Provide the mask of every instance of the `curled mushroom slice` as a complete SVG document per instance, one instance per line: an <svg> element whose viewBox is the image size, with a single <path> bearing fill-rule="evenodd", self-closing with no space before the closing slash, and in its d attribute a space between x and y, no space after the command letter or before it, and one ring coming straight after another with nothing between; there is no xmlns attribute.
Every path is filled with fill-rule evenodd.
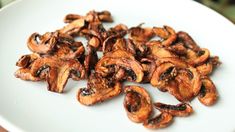
<svg viewBox="0 0 235 132"><path fill-rule="evenodd" d="M152 28L142 28L141 25L139 26L130 28L129 31L129 38L133 40L133 41L142 42L146 42L150 40L154 35Z"/></svg>
<svg viewBox="0 0 235 132"><path fill-rule="evenodd" d="M183 46L185 45L181 42L178 43L175 43L175 44L168 47L167 48L168 50L176 54L181 56L185 56L187 53L187 48Z"/></svg>
<svg viewBox="0 0 235 132"><path fill-rule="evenodd" d="M117 73L117 71L115 69L112 73L113 68L119 69L121 68L125 70L125 73L127 80L137 82L141 82L144 74L143 75L143 70L140 64L135 60L133 60L125 58L116 58L104 57L100 59L96 65L95 70L96 72L100 74L104 77L108 76L108 75Z"/></svg>
<svg viewBox="0 0 235 132"><path fill-rule="evenodd" d="M45 54L51 52L56 44L57 43L55 33L48 32L43 35L37 34L39 33L34 33L28 38L27 45L29 49L33 52L41 54Z"/></svg>
<svg viewBox="0 0 235 132"><path fill-rule="evenodd" d="M14 75L15 75L16 78L19 78L23 80L30 81L39 81L44 80L42 78L38 77L36 77L32 76L32 75L29 68L21 68L17 70Z"/></svg>
<svg viewBox="0 0 235 132"><path fill-rule="evenodd" d="M187 58L186 61L191 65L196 66L194 65L199 65L205 62L210 57L210 53L208 49L203 48L202 47L199 51L195 52L191 50L187 50L186 57Z"/></svg>
<svg viewBox="0 0 235 132"><path fill-rule="evenodd" d="M205 76L201 78L202 82L202 83L200 91L198 95L198 98L201 103L207 106L211 106L211 105L215 104L215 103L217 100L218 95L216 89L215 85L214 84L210 78L206 76Z"/></svg>
<svg viewBox="0 0 235 132"><path fill-rule="evenodd" d="M162 113L153 118L145 120L143 124L144 126L145 127L151 129L157 129L164 128L168 126L172 123L173 119L173 116L171 114L164 112L162 112Z"/></svg>
<svg viewBox="0 0 235 132"><path fill-rule="evenodd" d="M106 10L103 10L105 11L98 12L98 17L100 21L105 22L113 22L113 20L110 12Z"/></svg>
<svg viewBox="0 0 235 132"><path fill-rule="evenodd" d="M119 95L121 93L121 89L122 87L120 82L114 82L111 80L106 79L108 78L103 78L99 76L94 73L92 73L88 79L87 88L83 88L79 89L77 95L77 99L81 104L86 105L92 105L112 98Z"/></svg>
<svg viewBox="0 0 235 132"><path fill-rule="evenodd" d="M181 31L177 33L177 40L178 38L179 42L182 42L186 48L190 49L196 52L200 50L200 48L188 33Z"/></svg>
<svg viewBox="0 0 235 132"><path fill-rule="evenodd" d="M192 112L193 114L193 110L192 108L189 104L185 103L183 103L175 105L171 105L160 103L154 103L154 107L159 110L159 111L168 113L174 116L178 116L182 117L185 116L189 116Z"/></svg>
<svg viewBox="0 0 235 132"><path fill-rule="evenodd" d="M31 69L31 73L34 77L38 77L44 72L45 75L46 73L46 80L48 84L48 90L51 91L55 92L62 93L65 85L66 84L69 77L72 76L72 78L76 80L81 79L84 77L85 73L85 71L83 67L78 61L70 59L71 60L63 60L58 58L52 57L43 57L45 58L36 59L32 65ZM45 73L44 71L46 70L47 72Z"/></svg>
<svg viewBox="0 0 235 132"><path fill-rule="evenodd" d="M152 112L152 106L151 99L148 93L144 88L137 86L132 85L130 86L126 86L124 89L125 95L126 93L124 100L124 107L127 113L128 117L131 121L136 122L138 123L143 122L147 119L148 119Z"/></svg>
<svg viewBox="0 0 235 132"><path fill-rule="evenodd" d="M102 50L104 54L111 51L115 50L114 47L114 45L116 45L116 49L124 49L124 48L126 44L125 40L126 39L122 38L123 34L116 34L112 35L105 39L102 45L103 45Z"/></svg>
<svg viewBox="0 0 235 132"><path fill-rule="evenodd" d="M187 65L187 64L180 60L176 58L166 58L161 60L157 60L162 63L158 64L157 65L156 69L154 72L150 82L154 86L158 87L160 91L167 91L174 96L180 101L186 102L189 101L198 94L201 84L200 75L195 68L192 67Z"/></svg>
<svg viewBox="0 0 235 132"><path fill-rule="evenodd" d="M77 14L67 14L64 19L65 24L66 23L70 23L75 20L80 19L85 17Z"/></svg>
<svg viewBox="0 0 235 132"><path fill-rule="evenodd" d="M78 34L78 33L86 24L84 19L79 19L72 21L72 22L65 26L61 29L59 31L60 33L67 34L71 35Z"/></svg>
<svg viewBox="0 0 235 132"><path fill-rule="evenodd" d="M86 72L86 73L89 77L91 70L92 70L94 69L97 62L98 62L98 58L97 53L95 48L91 46L88 46L87 49L88 54L85 56L84 65Z"/></svg>
<svg viewBox="0 0 235 132"><path fill-rule="evenodd" d="M201 75L205 76L211 74L214 68L218 67L221 63L219 60L220 59L216 56L214 57L210 57L206 62L201 65L197 66L196 68Z"/></svg>
<svg viewBox="0 0 235 132"><path fill-rule="evenodd" d="M21 56L19 60L16 62L16 66L24 68L28 67L33 61L40 57L38 54L34 53L33 54L25 55Z"/></svg>
<svg viewBox="0 0 235 132"><path fill-rule="evenodd" d="M119 24L117 25L113 27L112 27L107 31L110 36L112 35L119 34L123 34L123 36L127 33L128 29L129 28L125 25L123 24Z"/></svg>
<svg viewBox="0 0 235 132"><path fill-rule="evenodd" d="M176 55L161 45L161 42L157 41L150 41L146 43L147 47L149 47L149 52L150 52L148 56L147 57L149 58L158 59L166 57L176 57Z"/></svg>
<svg viewBox="0 0 235 132"><path fill-rule="evenodd" d="M151 59L146 58L142 58L141 61L141 65L143 68L144 76L142 82L145 83L150 82L151 79L154 71L155 71L156 65L155 61Z"/></svg>
<svg viewBox="0 0 235 132"><path fill-rule="evenodd" d="M175 40L176 42L177 35L173 28L170 27L165 25L165 26L162 27L164 28L155 27L153 28L153 32L158 36L164 40L160 43L164 46L170 46Z"/></svg>

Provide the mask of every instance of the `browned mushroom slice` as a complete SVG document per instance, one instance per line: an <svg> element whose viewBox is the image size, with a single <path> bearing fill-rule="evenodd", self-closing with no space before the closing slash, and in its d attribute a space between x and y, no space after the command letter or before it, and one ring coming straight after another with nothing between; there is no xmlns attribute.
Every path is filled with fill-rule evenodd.
<svg viewBox="0 0 235 132"><path fill-rule="evenodd" d="M115 58L124 58L128 59L135 60L135 57L133 56L134 55L129 52L123 50L117 49L119 50L115 50L111 52L107 52L103 57L104 59L104 57Z"/></svg>
<svg viewBox="0 0 235 132"><path fill-rule="evenodd" d="M36 77L32 76L32 75L29 68L21 68L17 70L14 75L15 75L16 78L19 78L23 80L30 81L37 81L44 80L42 78L38 77Z"/></svg>
<svg viewBox="0 0 235 132"><path fill-rule="evenodd" d="M189 116L192 112L193 114L193 110L192 108L189 104L185 103L183 103L176 105L171 105L160 103L154 103L154 107L159 110L159 111L168 113L174 116L181 116L179 117L185 116Z"/></svg>
<svg viewBox="0 0 235 132"><path fill-rule="evenodd" d="M206 76L205 76L201 78L202 82L202 85L199 93L198 96L199 101L203 104L207 106L210 106L214 104L217 100L218 95L216 89L215 85L214 84L210 78Z"/></svg>
<svg viewBox="0 0 235 132"><path fill-rule="evenodd" d="M88 54L85 56L84 65L86 72L86 73L89 77L91 70L92 70L94 69L97 62L98 62L98 58L96 50L94 47L88 45L87 50Z"/></svg>
<svg viewBox="0 0 235 132"><path fill-rule="evenodd" d="M99 20L103 22L113 22L113 20L110 12L106 10L99 12L97 12Z"/></svg>
<svg viewBox="0 0 235 132"><path fill-rule="evenodd" d="M57 46L57 51L56 51L51 54L62 59L77 59L79 58L84 54L85 50L85 49L82 43L80 42L75 42L71 44L61 44Z"/></svg>
<svg viewBox="0 0 235 132"><path fill-rule="evenodd" d="M170 46L175 40L176 42L177 36L177 35L174 30L174 29L170 27L165 25L165 26L162 27L164 28L155 27L153 28L153 32L158 36L164 40L160 43L164 46Z"/></svg>
<svg viewBox="0 0 235 132"><path fill-rule="evenodd" d="M196 43L191 37L190 35L185 32L181 31L177 33L177 40L178 38L179 42L182 42L186 48L188 48L196 52L200 50L200 48Z"/></svg>
<svg viewBox="0 0 235 132"><path fill-rule="evenodd" d="M144 76L142 82L145 83L150 82L151 79L156 67L156 64L154 60L146 58L142 58L141 61L141 65L143 68Z"/></svg>
<svg viewBox="0 0 235 132"><path fill-rule="evenodd" d="M83 67L78 61L71 59L66 61L58 58L52 57L44 57L46 58L41 58L34 61L31 68L31 73L34 77L38 77L44 70L47 70L46 76L46 80L48 84L48 90L51 91L55 92L62 93L65 85L66 84L69 77L72 76L73 79L77 80L83 78L85 74L85 71Z"/></svg>
<svg viewBox="0 0 235 132"><path fill-rule="evenodd" d="M102 45L103 45L102 50L104 54L111 51L115 50L114 45L116 45L116 49L124 49L124 48L126 44L125 40L126 39L122 38L123 34L115 34L113 35L112 35L105 39Z"/></svg>
<svg viewBox="0 0 235 132"><path fill-rule="evenodd" d="M40 57L38 54L34 53L32 54L20 56L22 57L16 62L16 66L23 67L23 68L27 67L35 60Z"/></svg>
<svg viewBox="0 0 235 132"><path fill-rule="evenodd" d="M168 49L168 50L176 54L181 56L185 56L187 53L187 48L183 46L185 45L181 42L180 42L178 43L177 43L166 48Z"/></svg>
<svg viewBox="0 0 235 132"><path fill-rule="evenodd" d="M164 112L162 112L162 113L153 118L147 120L143 122L144 127L151 129L157 129L164 128L168 126L172 123L173 119L173 116L171 114Z"/></svg>
<svg viewBox="0 0 235 132"><path fill-rule="evenodd" d="M118 58L102 57L98 62L95 68L95 71L100 74L104 77L108 76L111 72L112 73L109 68L115 67L119 67L116 69L120 69L121 68L125 70L126 79L130 81L141 82L144 74L143 75L143 70L141 66L138 61L125 58ZM115 74L118 71L114 71Z"/></svg>
<svg viewBox="0 0 235 132"><path fill-rule="evenodd" d="M159 59L159 58L170 57L176 57L176 56L175 54L171 52L167 49L161 46L161 42L157 41L150 41L146 43L147 47L149 47L149 52L150 52L148 56L148 58Z"/></svg>
<svg viewBox="0 0 235 132"><path fill-rule="evenodd" d="M208 49L203 48L201 49L197 52L195 52L189 49L186 54L187 54L186 57L187 59L186 60L189 64L193 65L193 66L202 64L203 63L209 59L210 55L210 53Z"/></svg>
<svg viewBox="0 0 235 132"><path fill-rule="evenodd" d="M128 117L131 121L136 122L138 123L143 122L147 119L148 119L152 112L152 104L151 99L147 91L143 88L139 86L129 85L131 86L127 86L124 88L125 96L124 103L124 107L127 113Z"/></svg>
<svg viewBox="0 0 235 132"><path fill-rule="evenodd" d="M111 80L106 79L108 78L103 78L99 76L94 73L92 73L88 79L87 88L83 88L79 89L77 95L77 99L81 104L86 105L92 105L112 98L119 95L121 92L122 87L120 82L114 82Z"/></svg>
<svg viewBox="0 0 235 132"><path fill-rule="evenodd" d="M75 20L80 19L85 17L77 14L67 14L64 19L65 24L66 23L70 23Z"/></svg>
<svg viewBox="0 0 235 132"><path fill-rule="evenodd" d="M51 52L56 44L57 42L56 38L55 33L48 32L43 35L41 35L37 33L33 33L29 38L27 44L28 48L33 52L41 54L45 54Z"/></svg>
<svg viewBox="0 0 235 132"><path fill-rule="evenodd" d="M99 49L101 45L101 43L99 39L97 37L93 36L88 40L88 45L92 46L97 49Z"/></svg>
<svg viewBox="0 0 235 132"><path fill-rule="evenodd" d="M142 42L146 42L150 40L154 35L152 28L142 28L141 25L139 26L130 28L129 31L129 38L133 40L133 41Z"/></svg>
<svg viewBox="0 0 235 132"><path fill-rule="evenodd" d="M117 34L121 34L125 35L127 33L128 29L129 28L125 25L123 24L119 24L115 26L110 28L107 32L108 32L110 36L113 35Z"/></svg>
<svg viewBox="0 0 235 132"><path fill-rule="evenodd" d="M180 101L189 101L198 94L201 85L200 76L196 69L188 65L182 61L176 58L164 58L166 59L161 59L159 60L160 64L157 64L156 70L154 72L150 82L154 86L158 87L160 91L167 91L174 96Z"/></svg>
<svg viewBox="0 0 235 132"><path fill-rule="evenodd" d="M217 67L222 63L218 61L220 60L219 59L216 55L215 57L211 57L203 64L196 67L196 68L201 75L206 76L204 75L209 75L213 70L213 69Z"/></svg>
<svg viewBox="0 0 235 132"><path fill-rule="evenodd" d="M84 19L79 19L72 21L72 22L65 26L61 29L59 31L60 33L67 34L71 35L78 34L78 33L86 24Z"/></svg>

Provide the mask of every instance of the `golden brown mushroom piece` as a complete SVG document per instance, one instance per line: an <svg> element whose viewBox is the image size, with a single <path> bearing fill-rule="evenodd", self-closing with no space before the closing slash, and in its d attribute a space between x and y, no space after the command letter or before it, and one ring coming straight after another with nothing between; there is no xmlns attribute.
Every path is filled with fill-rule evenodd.
<svg viewBox="0 0 235 132"><path fill-rule="evenodd" d="M200 75L195 68L191 67L181 60L177 58L162 58L164 59L159 59L157 62L157 66L150 81L152 85L157 87L162 91L167 91L174 96L180 101L185 102L189 101L198 94L201 84Z"/></svg>
<svg viewBox="0 0 235 132"><path fill-rule="evenodd" d="M176 105L171 105L160 103L154 103L154 107L159 110L159 111L168 113L174 116L181 116L179 117L189 116L192 112L193 114L193 110L192 108L189 104L185 103L183 103Z"/></svg>
<svg viewBox="0 0 235 132"><path fill-rule="evenodd" d="M150 82L151 79L154 71L155 71L156 65L155 61L151 59L146 58L142 58L141 61L141 65L143 68L144 76L142 81L143 83L147 83Z"/></svg>
<svg viewBox="0 0 235 132"><path fill-rule="evenodd" d="M43 35L41 35L37 33L33 33L28 39L27 45L30 50L35 53L44 54L50 53L53 49L57 42L56 38L56 34L51 32L48 32Z"/></svg>
<svg viewBox="0 0 235 132"><path fill-rule="evenodd" d="M102 77L94 73L92 73L88 79L87 88L83 88L79 89L78 93L77 94L77 99L81 104L86 105L93 105L97 103L105 101L119 95L121 92L122 86L120 82L115 82L106 78L102 78Z"/></svg>
<svg viewBox="0 0 235 132"><path fill-rule="evenodd" d="M177 35L173 28L170 27L165 25L165 26L162 27L164 28L155 27L154 26L153 31L155 34L156 35L161 38L164 40L160 43L164 46L170 46L175 40L176 42L177 36Z"/></svg>
<svg viewBox="0 0 235 132"><path fill-rule="evenodd" d="M43 80L43 78L37 77L32 76L32 75L29 68L19 68L14 74L16 78L20 78L20 79L28 81L39 81Z"/></svg>
<svg viewBox="0 0 235 132"><path fill-rule="evenodd" d="M20 59L16 62L16 66L24 68L28 67L33 61L40 57L40 55L36 53L31 54L25 55L24 55L20 57Z"/></svg>
<svg viewBox="0 0 235 132"><path fill-rule="evenodd" d="M133 27L129 29L129 38L132 40L136 42L144 42L142 43L149 41L154 35L152 28L142 28L141 26L142 24L136 27Z"/></svg>
<svg viewBox="0 0 235 132"><path fill-rule="evenodd" d="M71 59L67 60L63 60L59 58L51 57L43 57L45 58L40 58L34 61L34 62L31 67L31 73L34 77L38 77L44 72L45 75L45 70L47 71L46 74L46 80L48 84L48 90L53 92L62 93L66 83L67 83L68 78L71 76L74 80L78 80L84 78L85 72L84 68L83 67L78 61Z"/></svg>
<svg viewBox="0 0 235 132"><path fill-rule="evenodd" d="M201 65L197 66L196 68L201 75L203 76L210 75L208 74L212 73L213 70L221 64L221 62L219 60L218 56L214 56L216 57L210 57L206 62Z"/></svg>
<svg viewBox="0 0 235 132"><path fill-rule="evenodd" d="M171 114L164 112L162 112L162 113L153 118L145 120L143 124L144 126L145 127L151 129L157 129L164 128L168 126L172 123L173 119L173 116Z"/></svg>
<svg viewBox="0 0 235 132"><path fill-rule="evenodd" d="M203 104L207 106L210 106L216 103L218 95L216 89L215 85L214 84L210 78L206 76L205 76L201 78L202 82L202 85L199 93L198 96L199 101Z"/></svg>
<svg viewBox="0 0 235 132"><path fill-rule="evenodd" d="M152 112L152 104L151 99L147 91L143 88L139 86L129 85L131 86L126 86L124 89L125 95L126 93L124 100L124 107L127 113L128 118L132 121L138 123L143 122L147 119L148 119Z"/></svg>
<svg viewBox="0 0 235 132"><path fill-rule="evenodd" d="M88 45L87 48L87 52L88 52L86 56L85 55L84 65L87 77L88 75L89 77L91 70L94 70L95 68L96 63L98 62L98 58L96 50L94 47Z"/></svg>
<svg viewBox="0 0 235 132"><path fill-rule="evenodd" d="M121 69L125 71L125 77L123 77L123 79L126 78L128 81L141 82L144 74L143 73L143 69L139 62L138 61L126 58L118 58L104 57L100 59L96 65L95 70L96 72L100 74L104 77L111 76L113 76Z"/></svg>
<svg viewBox="0 0 235 132"><path fill-rule="evenodd" d="M86 26L86 23L84 19L78 19L76 20L75 20L68 24L62 28L58 30L60 34L61 33L71 35L77 35L84 26Z"/></svg>
<svg viewBox="0 0 235 132"><path fill-rule="evenodd" d="M193 66L196 66L201 64L208 60L210 56L210 53L208 49L203 48L202 47L199 51L195 52L192 50L188 49L186 53L186 59L187 63Z"/></svg>
<svg viewBox="0 0 235 132"><path fill-rule="evenodd" d="M188 33L181 31L180 30L177 34L177 37L178 41L183 43L185 47L192 50L196 52L200 50L200 48L197 44Z"/></svg>

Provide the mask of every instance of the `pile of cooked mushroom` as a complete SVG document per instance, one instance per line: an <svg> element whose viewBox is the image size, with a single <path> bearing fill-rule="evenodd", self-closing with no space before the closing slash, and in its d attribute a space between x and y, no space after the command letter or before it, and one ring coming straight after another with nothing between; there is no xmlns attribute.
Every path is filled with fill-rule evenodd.
<svg viewBox="0 0 235 132"><path fill-rule="evenodd" d="M109 11L90 11L85 15L69 14L65 16L64 21L66 25L60 29L42 34L34 33L30 35L27 41L27 46L33 53L24 55L17 61L16 65L20 68L15 72L15 76L23 80L34 81L46 81L48 85L48 90L53 92L62 93L69 78L76 80L87 79L87 87L78 89L77 100L82 104L87 106L108 100L123 93L125 94L124 101L124 107L130 120L137 123L143 123L144 128L157 129L168 126L172 121L174 117L181 116L188 116L193 112L193 108L189 104L191 100L197 97L200 102L208 107L216 102L218 95L216 88L209 76L220 63L219 58L211 55L208 49L199 47L199 46L188 33L181 31L177 32L172 28L168 26L158 27L143 27L143 24L129 28L122 23L108 29L104 28L103 24L114 21ZM163 92L167 92L174 96L180 103L176 105L165 104L159 102L153 103L149 94L145 88L135 85L122 86L124 81L140 83L149 83L154 87ZM86 49L83 44L75 39L83 36L87 40ZM161 113L153 117L153 107ZM102 52L103 56L99 58L96 52Z"/></svg>

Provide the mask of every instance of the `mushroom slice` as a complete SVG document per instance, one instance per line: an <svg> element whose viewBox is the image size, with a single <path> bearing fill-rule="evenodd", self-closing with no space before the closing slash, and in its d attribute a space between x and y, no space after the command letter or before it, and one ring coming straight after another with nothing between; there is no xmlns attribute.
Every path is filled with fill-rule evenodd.
<svg viewBox="0 0 235 132"><path fill-rule="evenodd" d="M189 104L185 103L183 103L175 105L170 105L161 103L157 102L159 103L154 103L154 107L159 110L159 111L168 113L174 116L181 116L179 117L189 116L192 112L193 114L193 110L192 108Z"/></svg>
<svg viewBox="0 0 235 132"><path fill-rule="evenodd" d="M138 123L143 122L148 119L152 112L152 104L151 99L147 91L143 88L139 86L129 85L131 86L126 86L124 89L125 95L126 93L124 100L124 107L127 113L128 118L132 121Z"/></svg>
<svg viewBox="0 0 235 132"><path fill-rule="evenodd" d="M15 75L16 78L19 78L23 80L30 81L39 81L44 80L39 77L36 77L32 76L32 75L29 68L21 68L17 70L14 75Z"/></svg>
<svg viewBox="0 0 235 132"><path fill-rule="evenodd" d="M85 49L82 43L80 42L75 42L71 44L61 44L56 47L58 48L57 51L54 52L53 55L62 59L77 59L81 57L84 54L85 50Z"/></svg>
<svg viewBox="0 0 235 132"><path fill-rule="evenodd" d="M65 24L66 23L70 23L75 20L80 19L85 17L77 14L67 14L64 19Z"/></svg>
<svg viewBox="0 0 235 132"><path fill-rule="evenodd" d="M139 26L130 28L129 31L129 38L134 41L141 42L146 42L150 40L154 35L152 28L142 28L141 25Z"/></svg>
<svg viewBox="0 0 235 132"><path fill-rule="evenodd" d="M203 64L196 67L196 68L201 75L205 76L211 74L214 68L218 67L221 63L219 60L219 59L216 55L215 57L211 57Z"/></svg>
<svg viewBox="0 0 235 132"><path fill-rule="evenodd" d="M52 51L57 42L56 37L56 33L55 33L48 32L43 35L37 34L39 33L34 33L28 38L27 45L29 49L33 52L41 54L46 54Z"/></svg>
<svg viewBox="0 0 235 132"><path fill-rule="evenodd" d="M40 57L38 54L34 53L32 54L30 54L21 56L21 58L16 62L16 66L24 68L28 67L33 61Z"/></svg>
<svg viewBox="0 0 235 132"><path fill-rule="evenodd" d="M113 20L110 12L106 10L99 12L97 12L99 20L103 22L113 22Z"/></svg>
<svg viewBox="0 0 235 132"><path fill-rule="evenodd" d="M121 92L122 86L120 82L113 82L113 81L106 78L102 78L102 77L94 73L92 73L88 79L87 88L83 88L79 89L77 95L77 99L81 104L86 105L92 105L112 98L119 95Z"/></svg>
<svg viewBox="0 0 235 132"><path fill-rule="evenodd" d="M173 116L171 114L164 112L162 112L162 113L153 118L145 120L143 124L144 126L145 127L151 129L157 129L164 128L168 126L172 123L173 119Z"/></svg>
<svg viewBox="0 0 235 132"><path fill-rule="evenodd" d="M210 53L208 49L203 48L202 47L199 51L195 52L194 51L189 49L188 51L187 49L186 58L187 58L186 61L191 65L196 66L194 65L199 65L203 63L209 59L210 55Z"/></svg>
<svg viewBox="0 0 235 132"><path fill-rule="evenodd" d="M88 50L88 54L85 56L84 65L86 72L86 73L89 77L91 70L95 69L95 66L98 61L98 58L96 50L94 47L88 45L87 50Z"/></svg>
<svg viewBox="0 0 235 132"><path fill-rule="evenodd" d="M101 43L99 39L97 37L93 36L88 40L88 45L92 46L97 49L99 49L101 45Z"/></svg>
<svg viewBox="0 0 235 132"><path fill-rule="evenodd" d="M143 68L144 76L142 82L145 83L150 82L151 79L154 71L155 71L156 65L155 61L151 59L146 58L142 58L141 61L141 65Z"/></svg>
<svg viewBox="0 0 235 132"><path fill-rule="evenodd" d="M177 56L170 51L161 45L161 42L157 41L150 41L146 43L147 47L149 47L149 52L150 52L148 56L148 58L158 59L166 57L175 57Z"/></svg>
<svg viewBox="0 0 235 132"><path fill-rule="evenodd" d="M60 28L59 33L67 34L71 35L78 34L78 33L86 24L84 19L79 19L72 21L72 22L65 26L61 29Z"/></svg>
<svg viewBox="0 0 235 132"><path fill-rule="evenodd" d="M122 38L123 34L115 34L113 35L112 35L105 39L102 45L103 45L102 50L104 54L106 53L114 50L114 45L120 45L115 47L117 48L115 49L124 49L124 48L126 44L125 40L126 39Z"/></svg>
<svg viewBox="0 0 235 132"><path fill-rule="evenodd" d="M141 66L138 61L125 58L118 58L102 57L98 62L95 68L95 71L100 74L104 77L105 77L113 73L115 74L118 71L111 72L110 69L111 67L111 71L113 67L117 67L117 69L119 69L121 68L125 70L126 79L130 81L141 82L143 78L143 70Z"/></svg>
<svg viewBox="0 0 235 132"><path fill-rule="evenodd" d="M176 42L177 36L177 35L173 28L170 27L165 25L165 26L162 27L164 28L155 27L153 28L153 32L159 37L163 39L164 40L160 43L164 46L170 46L175 40Z"/></svg>
<svg viewBox="0 0 235 132"><path fill-rule="evenodd" d="M110 28L107 32L109 32L107 33L111 35L110 36L117 34L123 34L123 36L127 33L128 29L129 28L125 25L123 24L119 24L115 26Z"/></svg>
<svg viewBox="0 0 235 132"><path fill-rule="evenodd" d="M189 66L181 60L176 58L166 58L158 60L156 69L154 72L150 82L154 86L158 87L160 91L167 91L174 96L180 101L189 101L194 97L197 95L200 90L201 83L200 79L200 75L194 67Z"/></svg>
<svg viewBox="0 0 235 132"><path fill-rule="evenodd" d="M76 80L81 79L84 77L85 73L85 71L82 65L77 61L72 59L68 60L63 60L58 58L52 57L43 57L45 58L36 59L32 65L31 70L31 74L35 77L37 77L41 75L43 71L47 70L46 76L46 80L48 84L48 90L51 91L55 92L62 93L65 85L66 84L69 77L72 76L72 78Z"/></svg>
<svg viewBox="0 0 235 132"><path fill-rule="evenodd" d="M123 50L117 49L119 50L115 50L111 52L107 52L103 57L104 59L104 57L115 58L124 58L128 59L135 60L135 57L133 56L134 55L129 52Z"/></svg>
<svg viewBox="0 0 235 132"><path fill-rule="evenodd" d="M200 48L188 33L181 31L177 33L177 40L178 38L179 42L182 42L186 48L190 49L196 52L200 50Z"/></svg>
<svg viewBox="0 0 235 132"><path fill-rule="evenodd" d="M179 42L175 44L168 47L167 48L168 50L178 55L183 56L187 54L187 48L183 46L185 45L181 42Z"/></svg>
<svg viewBox="0 0 235 132"><path fill-rule="evenodd" d="M210 78L206 76L205 76L201 78L202 82L202 85L199 93L198 96L199 101L203 104L207 106L211 106L211 105L215 104L215 103L217 100L218 95L216 89L216 88L214 84Z"/></svg>

